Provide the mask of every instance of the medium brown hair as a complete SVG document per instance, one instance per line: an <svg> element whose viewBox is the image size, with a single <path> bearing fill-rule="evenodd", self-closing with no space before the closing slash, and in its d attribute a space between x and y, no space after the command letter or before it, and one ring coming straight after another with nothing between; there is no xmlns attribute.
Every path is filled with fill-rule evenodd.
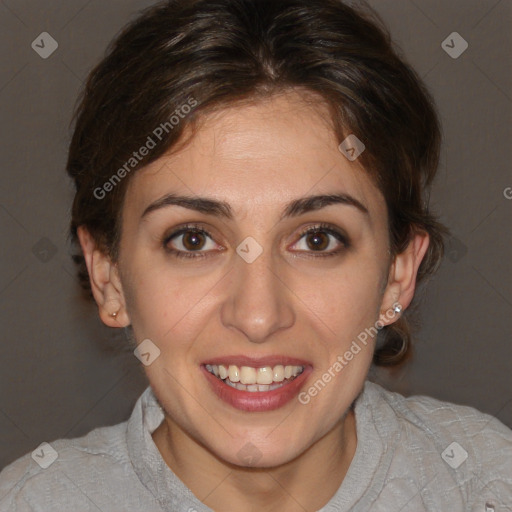
<svg viewBox="0 0 512 512"><path fill-rule="evenodd" d="M428 232L430 245L418 271L418 283L436 271L443 254L443 235L448 232L429 211L427 196L438 166L441 135L434 102L419 77L400 55L379 17L369 8L356 10L339 0L171 0L148 8L126 27L110 45L104 58L90 73L75 112L75 126L66 167L76 186L70 233L73 243L77 243L77 227L86 227L102 250L116 262L118 256L122 208L127 185L136 170L154 161L181 143L184 128L196 126L201 116L239 101L248 101L295 89L308 91L322 98L331 113L333 128L340 143L351 133L364 142L366 149L358 160L383 194L388 208L391 256L403 252L415 231ZM411 337L406 312L394 323L382 329L374 357L375 365L394 365L404 360L409 350ZM82 285L91 296L89 278L82 253L75 256ZM149 142L148 136L156 143L144 157L134 160L134 153ZM193 110L182 107L194 104Z"/></svg>

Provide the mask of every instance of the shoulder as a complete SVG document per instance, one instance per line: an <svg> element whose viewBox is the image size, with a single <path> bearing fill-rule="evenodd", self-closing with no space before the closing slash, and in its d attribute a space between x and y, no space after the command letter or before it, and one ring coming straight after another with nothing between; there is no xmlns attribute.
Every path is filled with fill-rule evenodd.
<svg viewBox="0 0 512 512"><path fill-rule="evenodd" d="M512 499L512 430L496 418L471 407L443 401L431 397L419 395L407 397L387 390L376 384L368 382L366 389L375 410L387 417L392 417L396 427L400 432L400 440L397 452L403 459L408 458L412 466L412 472L422 472L436 481L438 476L446 473L447 477L443 483L448 489L452 484L462 495L469 506L475 499L482 501L486 495L490 501L507 503Z"/></svg>
<svg viewBox="0 0 512 512"><path fill-rule="evenodd" d="M398 393L387 390L375 383L367 382L367 386L373 391L373 396L377 396L393 409L396 416L399 420L408 422L416 420L419 425L429 430L430 426L435 427L433 431L440 435L452 435L456 433L469 436L473 433L493 433L510 441L512 434L512 430L496 418L480 411L471 406L461 405L437 399L429 396L417 395L406 397Z"/></svg>
<svg viewBox="0 0 512 512"><path fill-rule="evenodd" d="M101 510L123 510L127 512L162 510L154 496L140 477L133 456L134 445L143 454L151 432L164 417L149 386L138 399L128 420L115 425L96 428L84 436L71 439L59 439L41 444L31 452L16 460L0 472L0 512L42 512L60 510L96 511Z"/></svg>
<svg viewBox="0 0 512 512"><path fill-rule="evenodd" d="M63 498L73 488L75 494L85 480L108 478L114 480L122 477L129 460L126 442L126 422L111 426L96 428L84 436L71 439L59 439L39 445L34 451L19 458L3 469L0 473L0 511L9 510L39 510L38 504L51 500L50 491L53 495L56 503L61 504L55 497L61 490ZM73 507L76 501L68 504Z"/></svg>

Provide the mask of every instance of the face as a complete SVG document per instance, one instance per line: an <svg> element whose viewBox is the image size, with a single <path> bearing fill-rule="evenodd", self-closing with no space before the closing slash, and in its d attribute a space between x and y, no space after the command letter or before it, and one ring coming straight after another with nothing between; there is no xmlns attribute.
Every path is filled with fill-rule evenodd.
<svg viewBox="0 0 512 512"><path fill-rule="evenodd" d="M131 179L125 199L118 266L124 303L138 343L149 338L161 353L145 370L150 383L166 412L169 427L228 463L241 465L244 449L259 454L253 465L271 467L294 459L337 426L362 387L373 355L373 338L352 344L382 316L389 269L387 214L384 198L357 162L350 162L340 151L324 105L307 103L293 92L249 105L232 107L207 117L190 144L137 172ZM334 196L330 199L304 200L309 196ZM178 195L189 198L189 202L176 204Z"/></svg>

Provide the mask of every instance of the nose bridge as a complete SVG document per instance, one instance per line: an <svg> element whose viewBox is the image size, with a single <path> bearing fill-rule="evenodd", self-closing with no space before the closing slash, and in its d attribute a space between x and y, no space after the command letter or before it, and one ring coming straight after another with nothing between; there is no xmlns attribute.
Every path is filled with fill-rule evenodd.
<svg viewBox="0 0 512 512"><path fill-rule="evenodd" d="M228 294L222 308L222 322L226 327L235 328L243 333L250 342L264 342L273 332L292 325L294 320L294 314L285 285L272 255L272 251L264 249L252 239L247 239L239 245L234 259Z"/></svg>

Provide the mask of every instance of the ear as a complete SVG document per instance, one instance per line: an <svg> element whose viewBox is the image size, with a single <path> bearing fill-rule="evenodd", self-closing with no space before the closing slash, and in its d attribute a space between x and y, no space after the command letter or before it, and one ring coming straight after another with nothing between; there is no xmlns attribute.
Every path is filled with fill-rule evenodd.
<svg viewBox="0 0 512 512"><path fill-rule="evenodd" d="M401 253L396 255L389 271L388 280L382 299L380 318L379 322L383 325L388 325L397 320L400 313L394 310L395 306L400 305L402 312L409 306L413 299L416 286L416 281L418 269L429 246L429 235L425 232L416 232L405 250Z"/></svg>
<svg viewBox="0 0 512 512"><path fill-rule="evenodd" d="M131 323L126 310L125 301L118 269L116 264L112 263L109 257L97 248L96 242L85 227L81 226L77 229L77 233L86 263L93 295L98 305L100 318L107 326L114 327L126 327Z"/></svg>

